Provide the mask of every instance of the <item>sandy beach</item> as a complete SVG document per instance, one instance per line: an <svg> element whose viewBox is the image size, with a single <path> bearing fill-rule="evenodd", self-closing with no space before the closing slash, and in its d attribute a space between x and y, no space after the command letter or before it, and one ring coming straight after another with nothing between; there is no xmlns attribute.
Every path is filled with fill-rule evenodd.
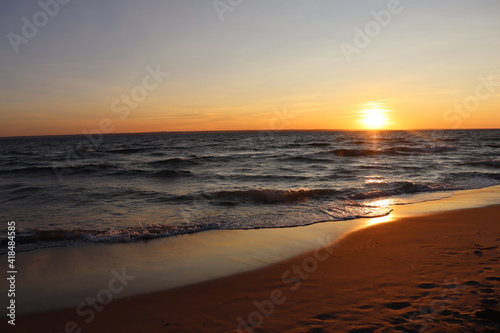
<svg viewBox="0 0 500 333"><path fill-rule="evenodd" d="M400 218L388 223L383 223L352 233L339 241L311 252L263 269L184 287L115 301L83 316L72 309L17 317L15 330L3 324L2 331L15 332L107 332L419 332L497 332L500 327L498 307L500 298L500 249L500 205L460 210L413 217Z"/></svg>
<svg viewBox="0 0 500 333"><path fill-rule="evenodd" d="M500 42L500 1L408 0L349 1L299 0L275 1L214 0L208 1L94 1L38 0L34 1L0 1L0 29L4 37L0 54L0 222L0 333L329 333L455 332L500 333Z"/></svg>

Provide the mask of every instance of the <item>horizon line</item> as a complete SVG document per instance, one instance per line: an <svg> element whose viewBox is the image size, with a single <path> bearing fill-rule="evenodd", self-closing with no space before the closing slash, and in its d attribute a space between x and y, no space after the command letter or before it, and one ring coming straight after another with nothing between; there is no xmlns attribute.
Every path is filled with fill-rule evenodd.
<svg viewBox="0 0 500 333"><path fill-rule="evenodd" d="M401 131L446 131L469 130L499 130L500 128L464 128L450 129L428 128L419 128L415 129L279 129L275 130L267 129L232 130L213 130L191 131L188 130L184 131L164 131L142 132L131 132L109 133L96 133L91 135L95 135L97 134L110 136L115 135L142 135L165 134L181 134L214 133L244 133L267 132L354 132L358 131L365 132ZM0 136L0 139L16 138L53 137L85 136L87 134L81 133L74 133L72 134L54 134L32 135L4 136Z"/></svg>

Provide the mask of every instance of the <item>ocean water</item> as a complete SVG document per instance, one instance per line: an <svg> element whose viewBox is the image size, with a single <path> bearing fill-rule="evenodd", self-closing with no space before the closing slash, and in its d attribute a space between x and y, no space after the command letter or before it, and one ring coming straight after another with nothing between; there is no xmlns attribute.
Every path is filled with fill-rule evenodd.
<svg viewBox="0 0 500 333"><path fill-rule="evenodd" d="M393 131L263 132L150 134L0 138L0 220L17 222L17 252L55 246L68 246L91 242L131 242L214 229L245 229L301 226L317 222L348 220L360 217L376 217L389 214L393 205L443 198L458 190L481 188L500 184L500 130L445 130L439 131ZM1 254L6 252L6 222L0 231Z"/></svg>

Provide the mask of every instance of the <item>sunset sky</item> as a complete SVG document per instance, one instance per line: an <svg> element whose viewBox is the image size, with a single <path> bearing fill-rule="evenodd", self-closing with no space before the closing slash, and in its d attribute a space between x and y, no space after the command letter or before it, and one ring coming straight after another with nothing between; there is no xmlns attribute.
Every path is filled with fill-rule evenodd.
<svg viewBox="0 0 500 333"><path fill-rule="evenodd" d="M191 0L165 1L97 0L81 1L45 0L47 15L36 1L5 0L0 3L0 28L2 35L0 50L0 136L67 134L76 134L99 129L103 119L112 132L290 129L345 129L500 128L500 0L389 1L291 0Z"/></svg>

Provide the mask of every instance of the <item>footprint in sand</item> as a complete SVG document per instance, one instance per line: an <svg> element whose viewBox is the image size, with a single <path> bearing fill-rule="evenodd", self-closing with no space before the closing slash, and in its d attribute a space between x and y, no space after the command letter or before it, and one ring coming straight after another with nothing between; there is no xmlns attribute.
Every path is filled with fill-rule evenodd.
<svg viewBox="0 0 500 333"><path fill-rule="evenodd" d="M495 293L495 290L491 288L482 288L484 289L480 289L479 291L484 294L485 293Z"/></svg>
<svg viewBox="0 0 500 333"><path fill-rule="evenodd" d="M432 289L437 287L437 285L432 283L424 283L417 285L418 288L425 289Z"/></svg>
<svg viewBox="0 0 500 333"><path fill-rule="evenodd" d="M328 320L332 320L337 318L337 316L331 313L322 313L324 314L320 314L314 317L316 319L324 321Z"/></svg>
<svg viewBox="0 0 500 333"><path fill-rule="evenodd" d="M379 327L361 327L359 328L355 328L348 331L348 333L372 333L376 331Z"/></svg>
<svg viewBox="0 0 500 333"><path fill-rule="evenodd" d="M313 329L309 330L309 333L323 333L326 331L322 328L311 328Z"/></svg>
<svg viewBox="0 0 500 333"><path fill-rule="evenodd" d="M398 310L406 308L412 305L408 302L390 302L388 303L384 303L383 305L388 308L394 310Z"/></svg>
<svg viewBox="0 0 500 333"><path fill-rule="evenodd" d="M462 284L469 286L479 286L482 284L477 281L471 280L470 280L465 282Z"/></svg>
<svg viewBox="0 0 500 333"><path fill-rule="evenodd" d="M496 323L500 323L500 312L496 310L491 308L485 307L485 308L481 310L476 312L475 315L478 318L486 320L495 322Z"/></svg>
<svg viewBox="0 0 500 333"><path fill-rule="evenodd" d="M486 299L482 299L481 302L483 305L491 307L496 307L498 306L500 302L498 300L489 298L484 298Z"/></svg>
<svg viewBox="0 0 500 333"><path fill-rule="evenodd" d="M491 281L500 281L500 277L487 277L486 280Z"/></svg>

